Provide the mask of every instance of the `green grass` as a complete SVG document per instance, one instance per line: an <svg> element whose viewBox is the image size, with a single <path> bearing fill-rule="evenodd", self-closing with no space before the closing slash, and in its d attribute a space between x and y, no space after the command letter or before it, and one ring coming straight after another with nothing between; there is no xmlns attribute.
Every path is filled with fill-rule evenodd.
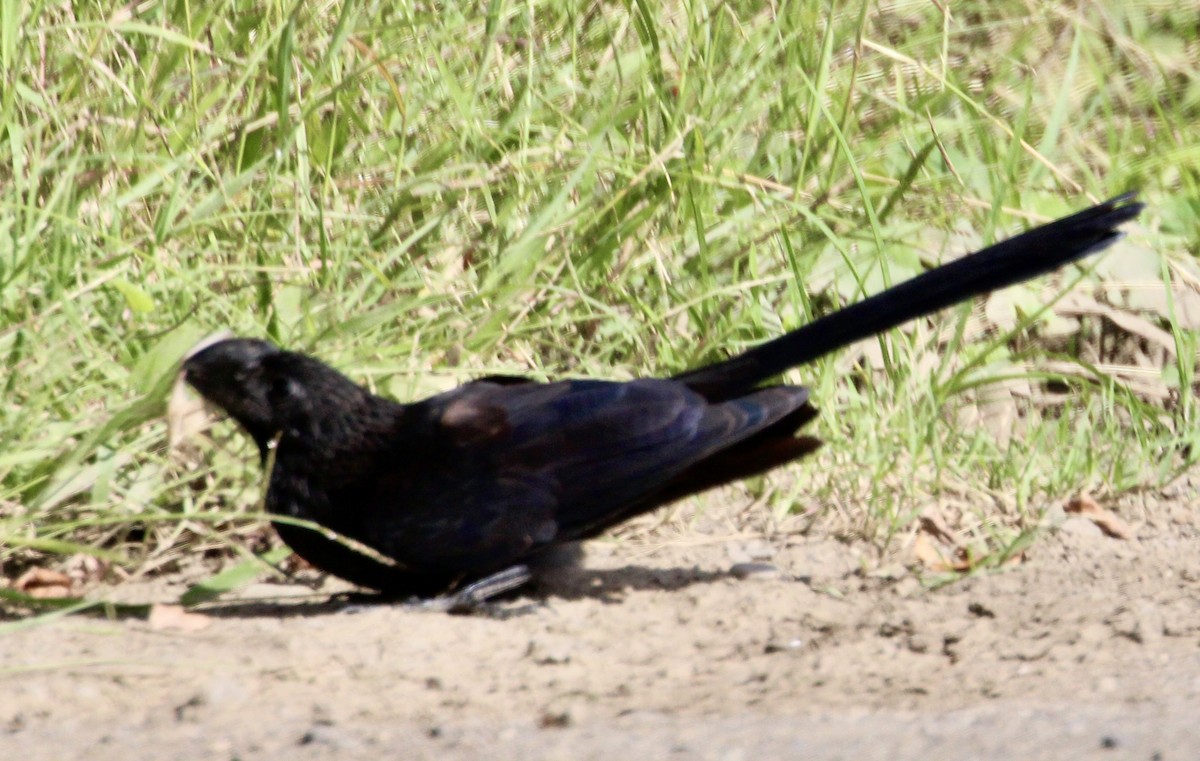
<svg viewBox="0 0 1200 761"><path fill-rule="evenodd" d="M131 572L170 568L174 558L242 541L257 501L258 468L245 443L226 423L198 462L181 464L167 452L163 407L177 360L196 338L221 327L313 352L382 392L412 399L486 372L622 378L676 372L761 340L944 258L1133 187L1151 207L1116 254L1148 259L1151 272L1190 272L1200 225L1200 30L1195 13L1176 3L961 2L946 17L929 1L845 6L810 2L514 3L432 6L387 2L179 2L47 4L0 1L0 354L7 360L0 420L0 556L10 569L79 552L100 554ZM1162 372L1176 396L1148 403L1087 366L1057 382L1070 396L1051 408L1023 404L1024 431L1007 442L959 417L979 392L1010 376L1041 378L1039 362L1080 357L1089 335L1037 341L1043 317L1010 335L971 329L963 308L885 340L879 369L832 356L794 376L812 385L823 413L816 432L831 443L817 457L751 487L778 509L842 516L851 530L883 545L929 503L955 493L987 541L1002 547L1048 502L1081 488L1106 493L1157 485L1186 465L1197 439L1192 392L1196 333L1166 315L1183 357ZM1027 307L1045 282L1017 293Z"/></svg>

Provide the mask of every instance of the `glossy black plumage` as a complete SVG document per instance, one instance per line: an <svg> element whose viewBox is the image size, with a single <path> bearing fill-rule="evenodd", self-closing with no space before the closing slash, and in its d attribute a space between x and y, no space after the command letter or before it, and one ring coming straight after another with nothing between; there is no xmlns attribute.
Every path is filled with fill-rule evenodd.
<svg viewBox="0 0 1200 761"><path fill-rule="evenodd" d="M233 416L255 440L266 462L273 445L274 462L266 503L272 513L315 521L371 547L395 563L382 563L307 528L276 522L282 539L315 566L360 585L394 594L433 596L533 559L545 550L594 535L622 521L688 494L771 469L814 450L819 442L795 434L813 415L806 387L759 385L787 369L860 339L967 298L1041 274L1107 246L1119 235L1115 228L1141 211L1130 196L1123 196L950 263L730 359L670 378L614 382L578 380L542 384L509 378L481 380L413 404L401 404L371 394L320 361L254 339L230 339L202 349L184 362L184 376L201 394Z"/></svg>

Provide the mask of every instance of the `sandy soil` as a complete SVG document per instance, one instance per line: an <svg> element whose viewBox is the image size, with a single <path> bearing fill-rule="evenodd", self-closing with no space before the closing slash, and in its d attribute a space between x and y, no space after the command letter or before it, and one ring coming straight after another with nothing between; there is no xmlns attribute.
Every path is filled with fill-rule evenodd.
<svg viewBox="0 0 1200 761"><path fill-rule="evenodd" d="M686 532L655 545L593 542L584 567L566 572L535 594L504 602L495 616L453 616L390 606L350 606L295 583L260 583L207 610L207 626L197 631L153 627L148 621L74 617L0 636L0 747L13 759L331 759L335 758L666 759L1191 759L1200 754L1200 543L1192 505L1175 502L1131 518L1140 533L1134 541L1111 540L1084 519L1073 518L1035 544L1025 564L932 590L898 564L878 563L853 544L783 535L733 538ZM104 590L105 595L169 602L179 594L177 579Z"/></svg>

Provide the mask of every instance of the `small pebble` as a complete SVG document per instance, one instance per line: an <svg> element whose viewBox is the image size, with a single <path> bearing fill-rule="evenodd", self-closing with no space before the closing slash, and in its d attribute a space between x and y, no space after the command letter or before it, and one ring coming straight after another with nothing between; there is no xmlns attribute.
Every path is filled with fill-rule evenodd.
<svg viewBox="0 0 1200 761"><path fill-rule="evenodd" d="M760 562L745 562L734 564L730 569L730 573L739 580L775 580L781 578L782 574L779 568L773 564Z"/></svg>
<svg viewBox="0 0 1200 761"><path fill-rule="evenodd" d="M767 643L764 648L764 652L768 654L798 650L804 647L805 641L800 638L792 638L790 639L779 639L773 640Z"/></svg>
<svg viewBox="0 0 1200 761"><path fill-rule="evenodd" d="M968 604L968 612L973 615L980 618L996 618L995 613L989 608L982 603L978 602L973 602Z"/></svg>
<svg viewBox="0 0 1200 761"><path fill-rule="evenodd" d="M920 634L912 634L907 638L906 643L909 651L918 654L924 654L932 651L932 645L930 637Z"/></svg>

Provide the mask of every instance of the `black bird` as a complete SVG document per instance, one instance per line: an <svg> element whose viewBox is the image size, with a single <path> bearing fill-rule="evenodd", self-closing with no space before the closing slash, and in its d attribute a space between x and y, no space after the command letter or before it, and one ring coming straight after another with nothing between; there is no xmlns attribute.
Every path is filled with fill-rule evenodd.
<svg viewBox="0 0 1200 761"><path fill-rule="evenodd" d="M462 595L467 603L527 580L526 565L553 548L594 536L616 524L689 494L764 472L815 450L819 441L796 434L814 415L805 386L761 385L786 370L844 346L968 298L1031 278L1107 247L1121 235L1115 228L1138 215L1143 206L1129 193L958 259L729 359L674 376L619 382L576 380L542 383L516 378L485 378L410 405L374 395L318 360L256 339L227 339L202 349L184 361L182 375L200 394L232 416L254 440L271 472L265 507L273 514L315 522L370 548L363 551L310 528L280 521L274 524L282 539L311 565L361 586L396 596Z"/></svg>

